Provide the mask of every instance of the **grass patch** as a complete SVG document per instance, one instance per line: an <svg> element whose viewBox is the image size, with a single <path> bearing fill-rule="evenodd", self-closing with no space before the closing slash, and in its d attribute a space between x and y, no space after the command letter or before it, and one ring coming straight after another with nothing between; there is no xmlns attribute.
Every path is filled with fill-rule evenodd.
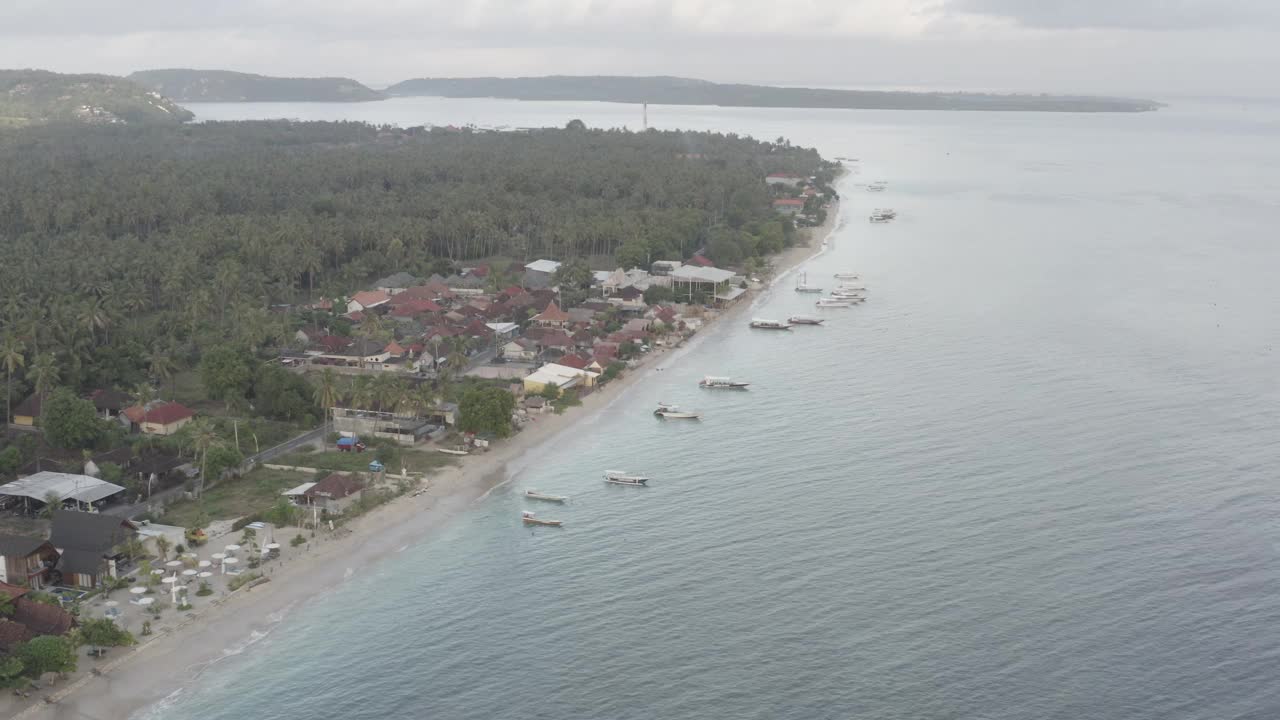
<svg viewBox="0 0 1280 720"><path fill-rule="evenodd" d="M206 491L200 500L183 500L168 507L160 519L161 523L187 527L193 526L202 512L211 520L232 519L269 509L278 501L281 492L305 482L308 478L293 472L258 468L241 478L228 480Z"/></svg>
<svg viewBox="0 0 1280 720"><path fill-rule="evenodd" d="M363 453L331 451L308 453L291 453L273 460L271 464L289 465L344 472L352 472L367 471L369 465L376 457L376 453L371 450ZM430 451L411 450L399 452L400 460L410 472L428 472L457 464L456 458L442 453ZM398 462L394 467L388 467L389 471L398 473L400 469Z"/></svg>

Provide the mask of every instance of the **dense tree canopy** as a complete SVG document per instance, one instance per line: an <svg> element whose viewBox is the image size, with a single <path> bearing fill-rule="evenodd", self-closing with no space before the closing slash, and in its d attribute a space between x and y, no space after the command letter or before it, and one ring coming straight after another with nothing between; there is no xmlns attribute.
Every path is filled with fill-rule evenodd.
<svg viewBox="0 0 1280 720"><path fill-rule="evenodd" d="M49 396L43 407L44 417L42 422L47 440L56 447L71 449L92 447L102 436L105 431L104 421L99 418L92 403L77 397L68 389L63 388L55 391Z"/></svg>
<svg viewBox="0 0 1280 720"><path fill-rule="evenodd" d="M57 366L59 383L81 389L161 383L217 346L231 346L244 357L293 337L289 316L272 308L322 294L332 298L364 287L376 276L402 270L425 276L459 263L501 256L523 262L544 256L560 260L608 256L625 245L627 261L687 258L716 236L723 264L790 240L791 225L775 217L763 176L775 170L810 175L829 171L815 151L784 144L710 133L547 130L525 134L382 128L356 123L301 123L278 121L163 127L35 127L0 134L0 288L0 338L11 337L26 361L10 363L15 396L35 384L29 376L38 356L48 353ZM209 389L229 401L252 393L253 368L219 365Z"/></svg>
<svg viewBox="0 0 1280 720"><path fill-rule="evenodd" d="M486 432L501 437L507 437L511 431L511 415L514 409L514 396L501 387L472 387L465 391L459 404L459 428L469 432Z"/></svg>

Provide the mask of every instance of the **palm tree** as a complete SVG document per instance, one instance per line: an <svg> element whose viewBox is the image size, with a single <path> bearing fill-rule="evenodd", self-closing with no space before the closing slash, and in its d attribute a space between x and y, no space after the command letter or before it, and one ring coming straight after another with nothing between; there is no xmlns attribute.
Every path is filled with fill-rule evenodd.
<svg viewBox="0 0 1280 720"><path fill-rule="evenodd" d="M332 410L339 401L339 395L336 385L336 377L331 368L326 368L321 373L313 394L314 401L321 407L324 414L324 422L327 426L332 416ZM324 435L327 436L327 427Z"/></svg>
<svg viewBox="0 0 1280 720"><path fill-rule="evenodd" d="M436 402L432 387L427 383L421 383L417 387L410 390L405 394L403 402L407 406L406 409L413 411L417 417L421 417L425 416L426 412L435 406Z"/></svg>
<svg viewBox="0 0 1280 720"><path fill-rule="evenodd" d="M374 377L372 384L372 395L380 411L388 411L393 408L398 398L403 393L402 388L397 377L383 373Z"/></svg>
<svg viewBox="0 0 1280 720"><path fill-rule="evenodd" d="M172 357L168 352L156 347L146 355L149 374L162 388L164 383L170 381L174 378L177 369ZM171 400L173 397L173 390L171 386Z"/></svg>
<svg viewBox="0 0 1280 720"><path fill-rule="evenodd" d="M139 383L130 391L130 396L134 404L145 408L156 396L155 389L150 385L146 383Z"/></svg>
<svg viewBox="0 0 1280 720"><path fill-rule="evenodd" d="M201 472L196 494L197 498L201 496L206 479L205 473L208 450L219 442L219 437L209 420L205 418L198 418L190 424L190 435L193 447L200 456L201 462Z"/></svg>
<svg viewBox="0 0 1280 720"><path fill-rule="evenodd" d="M7 375L6 398L6 422L11 422L12 418L11 409L11 385L13 372L18 368L25 366L25 343L8 333L0 345L0 362L4 365Z"/></svg>
<svg viewBox="0 0 1280 720"><path fill-rule="evenodd" d="M371 409L375 398L373 385L371 377L365 376L361 376L354 379L351 391L351 403L354 407L364 409Z"/></svg>
<svg viewBox="0 0 1280 720"><path fill-rule="evenodd" d="M43 353L34 359L29 374L34 386L34 390L41 400L41 406L43 412L43 403L48 394L56 387L60 379L60 373L52 353Z"/></svg>

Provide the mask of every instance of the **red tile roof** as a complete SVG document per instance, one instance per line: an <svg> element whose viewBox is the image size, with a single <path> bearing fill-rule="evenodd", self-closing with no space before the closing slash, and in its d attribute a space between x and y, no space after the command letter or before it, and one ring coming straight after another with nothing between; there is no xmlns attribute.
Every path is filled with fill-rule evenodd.
<svg viewBox="0 0 1280 720"><path fill-rule="evenodd" d="M805 200L794 198L781 198L783 199L778 199L773 202L773 207L803 207L805 203Z"/></svg>
<svg viewBox="0 0 1280 720"><path fill-rule="evenodd" d="M714 263L709 259L704 256L699 254L696 254L690 258L688 264L696 265L702 267L714 267Z"/></svg>
<svg viewBox="0 0 1280 720"><path fill-rule="evenodd" d="M352 343L351 339L339 336L326 335L318 338L316 342L330 352L335 352L343 349L347 347Z"/></svg>
<svg viewBox="0 0 1280 720"><path fill-rule="evenodd" d="M388 302L391 296L384 291L378 290L356 292L352 297L352 300L364 308L370 308Z"/></svg>
<svg viewBox="0 0 1280 720"><path fill-rule="evenodd" d="M562 348L570 348L574 346L573 340L565 332L558 330L544 333L538 341L543 347Z"/></svg>
<svg viewBox="0 0 1280 720"><path fill-rule="evenodd" d="M333 473L317 483L302 494L306 496L338 499L346 497L360 491L363 486L360 480L356 476L340 473Z"/></svg>
<svg viewBox="0 0 1280 720"><path fill-rule="evenodd" d="M396 317L412 317L423 314L442 312L444 308L431 300L427 299L410 299L397 305L390 311L390 315Z"/></svg>
<svg viewBox="0 0 1280 720"><path fill-rule="evenodd" d="M579 369L585 369L589 362L576 354L568 354L563 356L556 361L557 364Z"/></svg>
<svg viewBox="0 0 1280 720"><path fill-rule="evenodd" d="M145 414L144 422L163 425L168 425L194 416L194 411L176 402L170 402L151 407Z"/></svg>
<svg viewBox="0 0 1280 720"><path fill-rule="evenodd" d="M403 347L393 340L389 343L388 343L384 349L394 357L402 356L406 351Z"/></svg>
<svg viewBox="0 0 1280 720"><path fill-rule="evenodd" d="M556 303L552 301L547 306L545 310L532 318L533 322L545 322L549 323L556 322L567 322L571 319L569 315L560 309Z"/></svg>

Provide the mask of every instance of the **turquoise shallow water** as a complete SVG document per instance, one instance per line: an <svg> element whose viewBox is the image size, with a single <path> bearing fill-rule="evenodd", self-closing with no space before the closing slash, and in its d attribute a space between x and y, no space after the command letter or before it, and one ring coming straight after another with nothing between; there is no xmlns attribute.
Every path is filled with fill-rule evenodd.
<svg viewBox="0 0 1280 720"><path fill-rule="evenodd" d="M826 155L860 157L863 174L845 179L845 216L829 251L805 264L811 282L830 285L833 272L856 268L872 291L870 304L827 312L828 326L783 333L752 332L741 321L716 327L586 424L528 457L515 478L437 534L359 572L355 581L302 608L243 654L215 666L154 718L735 718L983 718L1265 718L1280 713L1280 577L1277 573L1277 376L1280 164L1279 109L1194 106L1145 115L1095 116L650 108L650 122L663 127L715 128L815 145ZM613 105L417 99L365 105L195 106L200 117L351 117L402 123L560 124L574 116L594 125L638 124L638 111ZM573 496L560 531L519 527L520 492L529 487ZM813 308L784 281L749 314L778 318ZM658 399L704 411L701 424L658 423L648 414ZM695 381L706 373L733 374L754 383L745 394L698 391ZM653 475L648 489L606 487L598 473L616 466ZM898 208L898 222L871 226L863 219L871 205ZM870 196L856 185L876 178L890 181L889 192Z"/></svg>

